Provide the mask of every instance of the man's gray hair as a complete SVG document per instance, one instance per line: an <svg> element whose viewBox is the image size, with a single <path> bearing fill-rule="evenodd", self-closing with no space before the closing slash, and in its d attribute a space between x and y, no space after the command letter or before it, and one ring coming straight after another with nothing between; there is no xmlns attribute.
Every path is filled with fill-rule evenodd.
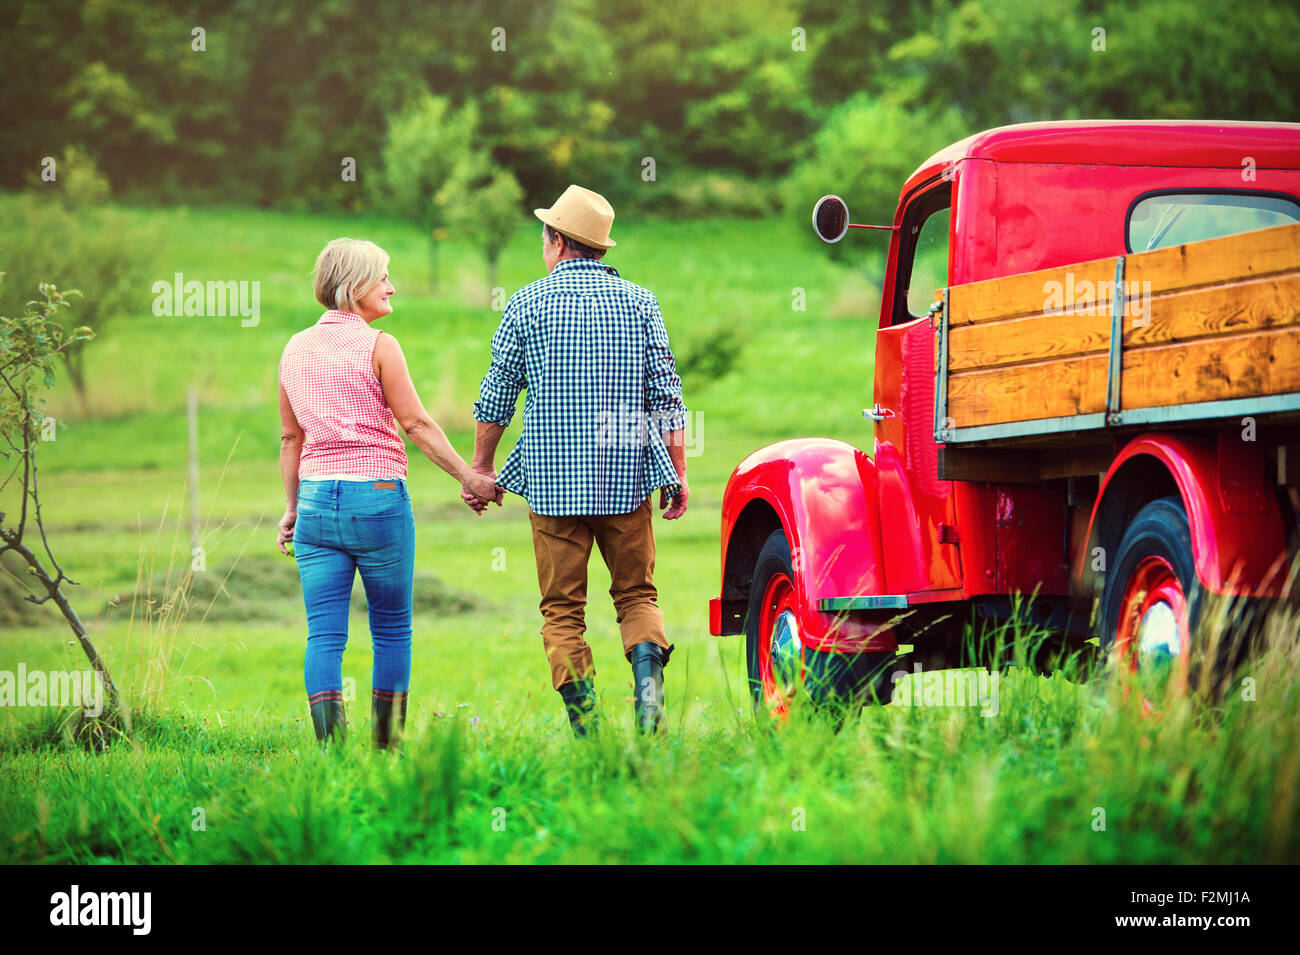
<svg viewBox="0 0 1300 955"><path fill-rule="evenodd" d="M555 230L548 224L544 223L544 233L548 243L554 241L555 236L559 236L565 248L572 250L577 256L593 259L601 259L607 250L590 247Z"/></svg>

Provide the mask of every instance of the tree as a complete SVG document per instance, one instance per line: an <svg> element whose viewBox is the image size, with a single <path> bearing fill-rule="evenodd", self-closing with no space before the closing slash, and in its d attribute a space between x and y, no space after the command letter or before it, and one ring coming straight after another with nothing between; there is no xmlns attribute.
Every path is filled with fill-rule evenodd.
<svg viewBox="0 0 1300 955"><path fill-rule="evenodd" d="M392 119L383 153L383 167L378 186L382 199L393 212L418 226L430 240L432 278L435 288L439 280L438 244L445 236L444 208L435 202L435 196L459 166L468 161L472 151L471 140L477 127L477 107L472 102L454 110L447 99L426 93Z"/></svg>
<svg viewBox="0 0 1300 955"><path fill-rule="evenodd" d="M475 153L461 161L435 197L435 203L449 230L464 237L483 249L488 265L488 295L497 283L497 268L500 252L518 228L523 189L512 174L491 162L485 153Z"/></svg>
<svg viewBox="0 0 1300 955"><path fill-rule="evenodd" d="M909 111L860 93L834 111L813 139L809 156L795 168L783 185L784 206L805 223L815 201L824 194L838 194L845 200L856 223L891 224L902 184L919 164L934 152L974 131L966 128L956 111ZM852 254L862 243L840 243L831 247L831 254L840 258ZM811 229L800 229L809 241L814 241Z"/></svg>
<svg viewBox="0 0 1300 955"><path fill-rule="evenodd" d="M105 663L64 591L64 584L74 584L52 553L43 519L36 451L42 439L42 431L54 423L46 418L40 389L53 387L55 363L68 348L93 337L93 330L83 325L68 335L54 318L59 310L67 307L67 295L48 283L39 285L40 298L29 303L21 315L15 318L0 316L0 452L8 472L0 482L0 492L17 480L21 497L17 517L0 511L0 555L12 551L26 564L42 595L28 595L27 599L35 604L53 602L63 615L101 681L107 697L102 713L90 725L92 740L102 743L104 727L120 732L129 727L129 715ZM39 540L33 544L27 539L33 533Z"/></svg>
<svg viewBox="0 0 1300 955"><path fill-rule="evenodd" d="M0 245L8 267L9 281L0 286L0 313L21 314L32 291L53 275L63 276L84 295L61 306L71 308L76 320L102 337L112 320L140 305L142 288L147 288L146 269L153 233L126 214L100 204L109 194L109 184L87 152L76 147L67 147L56 160L54 181L43 181L38 174L29 178L30 190L10 207L11 214L0 224ZM66 342L56 355L66 368L83 412L88 408L88 387L84 363L84 339Z"/></svg>

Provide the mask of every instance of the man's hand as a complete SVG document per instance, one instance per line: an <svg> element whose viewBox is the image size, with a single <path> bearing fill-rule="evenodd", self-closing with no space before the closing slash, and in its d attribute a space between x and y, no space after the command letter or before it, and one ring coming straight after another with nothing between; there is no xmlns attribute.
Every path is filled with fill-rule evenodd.
<svg viewBox="0 0 1300 955"><path fill-rule="evenodd" d="M485 501L494 501L499 507L502 503L504 498L504 489L495 484L497 473L493 466L476 463L471 465L471 468L475 473L487 476L492 482L491 488L492 492L488 497L484 498Z"/></svg>
<svg viewBox="0 0 1300 955"><path fill-rule="evenodd" d="M670 499L667 495L666 489L661 489L659 508L664 511L663 518L667 520L678 519L686 513L689 499L689 488L684 476L679 481L679 491Z"/></svg>
<svg viewBox="0 0 1300 955"><path fill-rule="evenodd" d="M463 501L477 513L481 514L486 508L488 504L494 502L501 507L505 491L495 484L496 472L491 468L475 465L472 468L474 475L471 480L462 485L461 495Z"/></svg>
<svg viewBox="0 0 1300 955"><path fill-rule="evenodd" d="M287 508L278 525L277 543L283 555L292 556L285 547L286 542L292 542L297 514L296 509Z"/></svg>

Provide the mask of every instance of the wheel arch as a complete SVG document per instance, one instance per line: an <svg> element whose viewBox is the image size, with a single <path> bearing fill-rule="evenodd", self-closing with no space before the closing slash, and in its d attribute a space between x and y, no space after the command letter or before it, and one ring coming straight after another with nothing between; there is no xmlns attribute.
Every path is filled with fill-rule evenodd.
<svg viewBox="0 0 1300 955"><path fill-rule="evenodd" d="M729 535L724 542L724 565L722 585L722 600L747 600L752 579L751 574L762 547L773 531L784 529L782 518L770 501L760 497L747 502L733 524Z"/></svg>
<svg viewBox="0 0 1300 955"><path fill-rule="evenodd" d="M1091 520L1088 543L1081 566L1084 589L1100 594L1105 579L1093 569L1099 555L1104 561L1101 574L1109 567L1117 551L1125 530L1142 508L1152 501L1169 496L1177 496L1187 510L1183 492L1166 463L1153 455L1144 454L1131 457L1108 472L1100 489Z"/></svg>
<svg viewBox="0 0 1300 955"><path fill-rule="evenodd" d="M1103 478L1089 524L1088 543L1079 566L1077 580L1081 590L1100 594L1102 579L1093 569L1099 547L1107 568L1111 566L1125 529L1143 506L1162 497L1177 496L1187 514L1198 581L1210 591L1221 594L1276 595L1286 550L1282 519L1274 497L1259 475L1250 489L1259 491L1257 508L1247 510L1229 505L1225 485L1225 454L1238 454L1237 449L1224 450L1221 441L1202 435L1147 434L1127 444L1116 457ZM1243 471L1233 469L1233 494L1241 494Z"/></svg>

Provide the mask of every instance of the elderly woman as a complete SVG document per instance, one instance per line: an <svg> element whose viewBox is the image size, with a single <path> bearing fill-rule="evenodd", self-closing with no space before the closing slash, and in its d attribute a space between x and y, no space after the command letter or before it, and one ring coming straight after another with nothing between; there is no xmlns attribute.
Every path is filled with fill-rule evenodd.
<svg viewBox="0 0 1300 955"><path fill-rule="evenodd" d="M475 472L455 451L419 399L397 340L370 326L392 312L387 253L371 242L341 238L328 243L315 262L315 296L327 310L314 325L294 335L284 349L279 368L279 403L282 427L281 470L288 505L277 535L281 552L292 539L308 617L305 680L313 725L318 740L341 739L346 729L341 671L355 571L360 571L367 598L373 647L372 734L376 747L387 748L404 728L411 662L414 525L406 483L407 455L396 425L433 462L458 481L482 506L498 497L492 477Z"/></svg>

